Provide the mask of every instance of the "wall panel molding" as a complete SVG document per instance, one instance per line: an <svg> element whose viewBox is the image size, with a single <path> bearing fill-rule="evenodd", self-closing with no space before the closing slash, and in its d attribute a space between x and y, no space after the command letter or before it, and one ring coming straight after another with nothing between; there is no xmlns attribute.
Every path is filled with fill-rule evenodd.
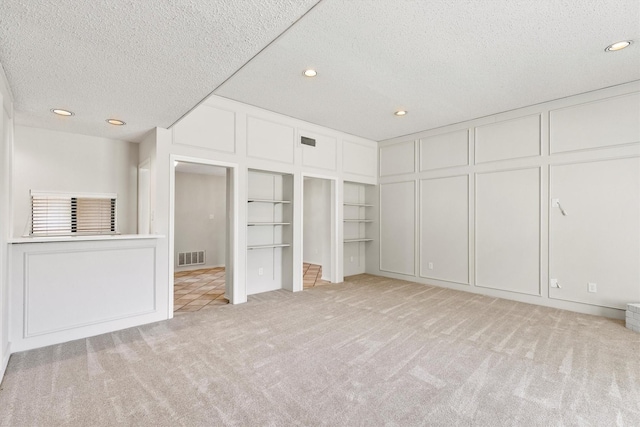
<svg viewBox="0 0 640 427"><path fill-rule="evenodd" d="M24 267L23 285L24 293L23 338L29 338L152 313L157 310L156 279L156 246L123 246L118 247L95 249L39 251L27 252L23 253Z"/></svg>
<svg viewBox="0 0 640 427"><path fill-rule="evenodd" d="M477 173L475 177L476 186L475 191L475 286L540 296L541 222L540 206L541 184L541 167L505 170L493 172Z"/></svg>
<svg viewBox="0 0 640 427"><path fill-rule="evenodd" d="M416 181L412 180L384 184L380 184L379 192L380 208L380 270L410 276L415 276L416 212Z"/></svg>
<svg viewBox="0 0 640 427"><path fill-rule="evenodd" d="M452 132L445 133L424 138L419 140L419 150L420 172L444 169L459 166L467 166L469 163L469 129L463 129Z"/></svg>
<svg viewBox="0 0 640 427"><path fill-rule="evenodd" d="M386 177L414 173L415 171L415 141L412 140L385 146L379 148L379 163L380 177Z"/></svg>
<svg viewBox="0 0 640 427"><path fill-rule="evenodd" d="M173 137L171 142L175 145L181 145L215 151L229 153L236 153L236 115L234 111L202 104L193 110L172 128Z"/></svg>
<svg viewBox="0 0 640 427"><path fill-rule="evenodd" d="M291 126L248 115L246 124L247 146L247 157L273 161L290 164L294 164L295 128Z"/></svg>
<svg viewBox="0 0 640 427"><path fill-rule="evenodd" d="M602 99L552 110L550 112L550 150L552 154L601 148L640 142L640 93L632 93L625 95Z"/></svg>
<svg viewBox="0 0 640 427"><path fill-rule="evenodd" d="M541 114L535 114L506 120L475 127L475 164L539 156L541 155Z"/></svg>

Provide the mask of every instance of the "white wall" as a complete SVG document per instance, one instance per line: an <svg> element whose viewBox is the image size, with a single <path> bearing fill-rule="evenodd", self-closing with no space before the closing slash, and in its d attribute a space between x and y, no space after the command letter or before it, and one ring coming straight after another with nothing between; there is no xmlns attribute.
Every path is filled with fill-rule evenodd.
<svg viewBox="0 0 640 427"><path fill-rule="evenodd" d="M327 251L330 255L330 247L331 241L330 237L331 227L330 221L331 217L330 206L330 183L328 180L311 178L305 178L304 183L304 203L303 222L304 226L303 237L303 258L304 262L322 266L327 259Z"/></svg>
<svg viewBox="0 0 640 427"><path fill-rule="evenodd" d="M175 231L174 260L177 266L177 256L178 252L206 251L206 265L199 265L197 268L225 266L226 230L226 177L222 176L177 172L175 178Z"/></svg>
<svg viewBox="0 0 640 427"><path fill-rule="evenodd" d="M232 193L234 202L234 224L231 230L234 236L231 250L235 260L233 274L233 303L246 302L247 282L254 282L255 266L248 256L247 245L248 196L251 192L250 170L289 174L292 178L291 237L291 268L281 272L283 276L282 288L302 291L303 181L305 175L332 180L336 186L331 202L333 207L332 218L336 231L332 237L332 264L336 266L331 279L338 282L343 280L343 231L342 222L343 182L348 181L375 185L377 181L377 143L330 129L219 97L212 96L186 116L171 129L173 138L166 146L158 145L158 174L160 178L172 176L171 170L174 161L202 162L231 168L235 177ZM170 201L172 193L165 204L157 203L157 221L166 213L168 220L174 209ZM299 142L300 135L317 139L316 147L303 146ZM172 224L166 228L156 227L156 232L169 234L171 243L174 231Z"/></svg>
<svg viewBox="0 0 640 427"><path fill-rule="evenodd" d="M117 193L118 197L117 219L119 232L123 234L135 234L137 219L137 181L138 145L128 142L21 126L15 126L12 191L13 203L13 237L19 237L28 232L30 205L30 190L43 191Z"/></svg>
<svg viewBox="0 0 640 427"><path fill-rule="evenodd" d="M376 272L384 275L532 303L621 318L626 303L640 301L640 112L640 82L623 85L386 141L380 142L380 264ZM563 215L550 201L557 197L568 215ZM550 287L550 279L558 279L561 288ZM597 292L589 292L587 283L596 283Z"/></svg>
<svg viewBox="0 0 640 427"><path fill-rule="evenodd" d="M9 294L8 241L11 231L10 193L12 164L11 164L13 141L13 101L1 64L0 67L0 158L0 382L3 376L10 356L9 335L9 305L8 300Z"/></svg>

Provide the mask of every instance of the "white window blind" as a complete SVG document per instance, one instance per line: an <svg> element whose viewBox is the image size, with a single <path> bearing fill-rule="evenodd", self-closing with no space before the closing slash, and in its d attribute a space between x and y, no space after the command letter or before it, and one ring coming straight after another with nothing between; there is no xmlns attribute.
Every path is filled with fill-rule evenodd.
<svg viewBox="0 0 640 427"><path fill-rule="evenodd" d="M62 235L84 235L117 234L116 221L116 204L117 198L115 194L81 194L77 195L69 194L41 193L31 192L31 224L30 235L39 236Z"/></svg>

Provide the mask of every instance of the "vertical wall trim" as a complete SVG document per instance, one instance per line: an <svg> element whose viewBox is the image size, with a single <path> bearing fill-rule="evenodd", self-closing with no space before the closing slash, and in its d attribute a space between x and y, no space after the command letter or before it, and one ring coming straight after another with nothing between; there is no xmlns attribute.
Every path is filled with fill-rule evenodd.
<svg viewBox="0 0 640 427"><path fill-rule="evenodd" d="M468 264L468 281L470 286L475 287L476 285L476 264L475 260L476 252L476 207L475 203L476 185L475 174L469 171L468 176L468 233ZM472 162L475 157L475 133L472 128L469 128L467 132L468 136L468 165L473 166Z"/></svg>

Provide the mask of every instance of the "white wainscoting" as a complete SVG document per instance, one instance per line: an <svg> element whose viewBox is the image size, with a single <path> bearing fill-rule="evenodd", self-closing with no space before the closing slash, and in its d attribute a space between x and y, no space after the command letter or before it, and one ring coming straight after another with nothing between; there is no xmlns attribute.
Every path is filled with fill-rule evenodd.
<svg viewBox="0 0 640 427"><path fill-rule="evenodd" d="M12 278L11 282L12 322L10 339L12 352L35 348L151 322L168 318L166 290L158 289L156 265L156 238L151 237L147 239L130 239L35 243L14 243L11 250Z"/></svg>
<svg viewBox="0 0 640 427"><path fill-rule="evenodd" d="M561 287L550 289L550 298L604 306L624 310L629 302L640 301L640 201L640 157L584 162L551 166L550 197L558 200L566 214L562 214L558 207L550 206L550 277L557 280ZM588 283L596 283L596 292L589 292ZM593 224L603 224L595 228Z"/></svg>
<svg viewBox="0 0 640 427"><path fill-rule="evenodd" d="M415 181L407 181L380 185L380 270L407 275L415 275L415 253L416 232L415 228L416 208Z"/></svg>

